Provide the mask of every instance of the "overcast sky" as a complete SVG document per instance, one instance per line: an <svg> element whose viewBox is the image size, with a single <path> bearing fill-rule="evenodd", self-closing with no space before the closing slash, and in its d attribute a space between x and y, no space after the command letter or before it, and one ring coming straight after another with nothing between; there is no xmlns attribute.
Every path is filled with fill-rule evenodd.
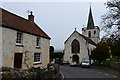
<svg viewBox="0 0 120 80"><path fill-rule="evenodd" d="M28 10L32 10L35 17L35 21L51 38L51 45L54 46L55 50L63 50L64 48L64 42L71 34L74 30L74 28L77 28L77 32L78 30L81 34L81 31L82 27L87 25L89 9L90 7L90 2L91 2L93 16L95 25L98 26L100 26L101 15L105 14L107 10L105 4L104 6L105 1L101 2L93 2L89 1L89 0L85 2L67 2L48 2L45 0L47 2L40 2L35 1L29 2L8 2L7 1L5 2L3 2L1 7L11 12L27 19L28 18L28 14L27 12ZM101 38L103 34L104 33L101 33Z"/></svg>

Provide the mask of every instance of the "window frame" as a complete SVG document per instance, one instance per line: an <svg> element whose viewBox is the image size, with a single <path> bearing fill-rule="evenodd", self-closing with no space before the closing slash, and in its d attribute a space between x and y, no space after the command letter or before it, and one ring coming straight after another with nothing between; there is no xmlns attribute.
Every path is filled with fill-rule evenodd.
<svg viewBox="0 0 120 80"><path fill-rule="evenodd" d="M40 43L41 39L39 36L36 36L36 47L40 47Z"/></svg>
<svg viewBox="0 0 120 80"><path fill-rule="evenodd" d="M42 53L34 53L34 63L36 64L37 63L41 63L42 61L41 62ZM36 57L37 57L37 58L36 59Z"/></svg>
<svg viewBox="0 0 120 80"><path fill-rule="evenodd" d="M16 41L17 46L18 45L22 45L23 43L23 33L18 31L17 30Z"/></svg>

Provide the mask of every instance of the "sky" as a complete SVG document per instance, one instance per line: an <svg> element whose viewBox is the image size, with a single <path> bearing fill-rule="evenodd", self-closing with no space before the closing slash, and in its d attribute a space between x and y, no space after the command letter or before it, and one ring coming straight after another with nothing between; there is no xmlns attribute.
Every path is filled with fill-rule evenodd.
<svg viewBox="0 0 120 80"><path fill-rule="evenodd" d="M39 25L41 29L45 31L51 38L50 43L51 46L54 46L55 50L63 50L64 48L64 43L65 41L71 34L75 29L76 27L78 32L82 33L81 31L82 27L86 27L87 23L88 15L90 6L90 2L91 2L92 12L94 20L95 25L100 27L100 24L101 16L107 12L107 10L105 4L103 3L107 2L103 0L102 2L100 1L94 1L86 0L88 1L68 0L70 1L64 0L51 0L51 3L50 0L39 0L41 1L33 0L35 1L31 0L29 2L25 1L19 1L12 0L10 3L9 0L4 0L2 3L1 7L9 11L22 17L26 19L28 18L28 12L29 10L33 11L34 19L37 24L38 25ZM101 33L101 38L103 34L104 36L104 33Z"/></svg>

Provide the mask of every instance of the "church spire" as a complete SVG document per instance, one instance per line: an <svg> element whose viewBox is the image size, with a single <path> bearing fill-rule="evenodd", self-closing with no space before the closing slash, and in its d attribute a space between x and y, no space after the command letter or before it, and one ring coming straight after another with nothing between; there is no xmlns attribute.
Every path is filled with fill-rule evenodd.
<svg viewBox="0 0 120 80"><path fill-rule="evenodd" d="M89 14L88 18L87 29L94 29L95 28L93 19L91 7L91 3L90 2L90 7Z"/></svg>

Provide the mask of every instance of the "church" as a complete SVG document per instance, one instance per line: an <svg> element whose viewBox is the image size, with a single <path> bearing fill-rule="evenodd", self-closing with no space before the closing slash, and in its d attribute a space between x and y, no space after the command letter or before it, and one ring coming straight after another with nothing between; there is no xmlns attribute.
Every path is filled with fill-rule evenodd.
<svg viewBox="0 0 120 80"><path fill-rule="evenodd" d="M69 62L69 63L74 62L80 63L83 61L81 60L88 59L90 60L91 51L95 48L96 48L96 46L100 39L100 31L99 27L94 25L94 21L93 19L91 6L90 6L88 19L87 26L87 27L82 28L82 34L77 31L75 27L75 29L74 32L70 35L64 43L64 61Z"/></svg>

